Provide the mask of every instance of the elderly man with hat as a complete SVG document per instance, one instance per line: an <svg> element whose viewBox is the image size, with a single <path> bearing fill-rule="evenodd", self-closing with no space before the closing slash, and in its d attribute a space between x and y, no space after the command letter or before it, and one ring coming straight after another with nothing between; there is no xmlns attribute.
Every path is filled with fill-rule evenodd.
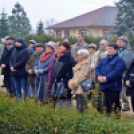
<svg viewBox="0 0 134 134"><path fill-rule="evenodd" d="M44 103L44 101L47 101L47 93L48 85L47 87L48 83L48 68L51 62L51 61L55 56L55 43L51 41L47 43L46 44L46 50L43 54L37 61L35 67L34 66L36 77L36 84L35 88L36 100L38 99L42 102Z"/></svg>
<svg viewBox="0 0 134 134"><path fill-rule="evenodd" d="M27 63L26 64L26 72L28 72L28 88L29 86L28 93L30 98L35 98L35 84L36 80L35 69L34 70L35 64L39 58L43 53L43 44L39 43L38 42L35 46L35 52L37 52L30 56L30 57Z"/></svg>
<svg viewBox="0 0 134 134"><path fill-rule="evenodd" d="M14 45L12 41L7 41L5 45L6 45L6 50L3 54L1 58L1 66L3 70L2 71L2 75L4 75L4 84L7 89L8 93L9 93L10 97L14 97L12 96L15 95L15 89L14 84L12 78L12 76L9 64L10 58L12 54L12 53L14 50Z"/></svg>
<svg viewBox="0 0 134 134"><path fill-rule="evenodd" d="M121 56L125 62L126 64L126 70L127 70L129 69L130 65L133 60L134 56L133 55L133 51L132 53L131 48L129 44L128 43L127 37L124 35L122 35L117 41L118 47L119 45L119 49L118 53L120 57ZM123 107L122 111L129 111L130 109L129 100L127 96L126 95L126 89L123 83L121 95L122 101L124 105L124 109ZM126 74L126 71L123 73L123 82Z"/></svg>

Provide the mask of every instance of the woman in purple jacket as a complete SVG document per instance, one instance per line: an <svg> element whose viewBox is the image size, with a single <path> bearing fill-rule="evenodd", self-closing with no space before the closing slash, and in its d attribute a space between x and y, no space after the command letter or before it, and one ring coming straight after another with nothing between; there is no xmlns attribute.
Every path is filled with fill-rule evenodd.
<svg viewBox="0 0 134 134"><path fill-rule="evenodd" d="M53 76L52 76L54 71L55 65L56 62L59 54L59 46L60 42L59 42L55 44L55 57L52 59L50 64L48 68L48 84L49 88L48 93L48 97L52 98L51 97L51 92L52 84L54 83L54 79Z"/></svg>

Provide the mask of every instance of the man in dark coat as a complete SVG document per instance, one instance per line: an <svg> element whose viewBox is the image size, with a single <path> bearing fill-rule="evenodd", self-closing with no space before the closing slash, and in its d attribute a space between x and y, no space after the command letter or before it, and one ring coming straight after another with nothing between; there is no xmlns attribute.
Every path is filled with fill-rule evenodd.
<svg viewBox="0 0 134 134"><path fill-rule="evenodd" d="M30 55L28 50L26 44L25 44L23 39L20 38L16 40L16 49L12 54L10 61L10 65L12 73L15 86L16 92L16 101L20 96L21 98L21 89L23 89L24 93L24 101L26 100L28 91L28 75L25 69L25 66L28 60Z"/></svg>
<svg viewBox="0 0 134 134"><path fill-rule="evenodd" d="M125 86L127 87L126 90L126 95L131 97L131 102L133 111L134 113L134 59L130 65L130 68L127 70L125 80Z"/></svg>
<svg viewBox="0 0 134 134"><path fill-rule="evenodd" d="M110 43L108 49L108 56L106 58L102 59L98 66L96 67L95 72L95 77L100 83L101 89L104 93L105 103L106 111L109 115L110 114L112 110L113 104L115 104L114 107L114 111L121 110L119 100L119 95L122 89L122 75L126 68L125 62L124 61L118 54L118 45L113 43Z"/></svg>
<svg viewBox="0 0 134 134"><path fill-rule="evenodd" d="M5 52L6 54L8 50L6 44L8 41L12 42L14 45L14 39L11 37L7 36L7 38L6 36L4 40L4 44L0 49L0 56L5 55L4 54ZM3 80L4 85L0 86L2 87L6 87L5 84L5 77ZM0 58L0 62L1 64L1 60ZM1 54L2 54L3 55L1 55ZM3 71L3 70L2 69L2 71Z"/></svg>
<svg viewBox="0 0 134 134"><path fill-rule="evenodd" d="M11 69L10 71L9 61L13 51L14 51L14 46L13 42L9 41L6 43L6 47L7 47L5 52L3 54L1 58L1 66L3 70L2 71L2 75L4 75L4 80L5 88L6 86L8 93L9 91L10 97L14 97L13 96L15 93L15 89L14 84L12 80Z"/></svg>

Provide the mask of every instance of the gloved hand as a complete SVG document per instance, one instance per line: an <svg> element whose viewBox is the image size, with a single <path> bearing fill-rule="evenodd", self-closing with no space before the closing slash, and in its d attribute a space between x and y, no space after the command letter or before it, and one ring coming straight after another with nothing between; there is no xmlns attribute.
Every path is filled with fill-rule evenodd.
<svg viewBox="0 0 134 134"><path fill-rule="evenodd" d="M43 74L43 70L39 70L38 72L39 74Z"/></svg>

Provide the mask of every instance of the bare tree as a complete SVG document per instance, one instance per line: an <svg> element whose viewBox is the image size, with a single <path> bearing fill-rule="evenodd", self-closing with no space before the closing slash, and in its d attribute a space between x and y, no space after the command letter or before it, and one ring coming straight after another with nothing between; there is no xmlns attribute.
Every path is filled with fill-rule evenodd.
<svg viewBox="0 0 134 134"><path fill-rule="evenodd" d="M47 27L49 27L57 23L55 19L53 18L49 19L51 20L46 20L44 24L44 28L45 26L44 30L45 34L50 35L54 35L54 30L52 29L47 29Z"/></svg>

